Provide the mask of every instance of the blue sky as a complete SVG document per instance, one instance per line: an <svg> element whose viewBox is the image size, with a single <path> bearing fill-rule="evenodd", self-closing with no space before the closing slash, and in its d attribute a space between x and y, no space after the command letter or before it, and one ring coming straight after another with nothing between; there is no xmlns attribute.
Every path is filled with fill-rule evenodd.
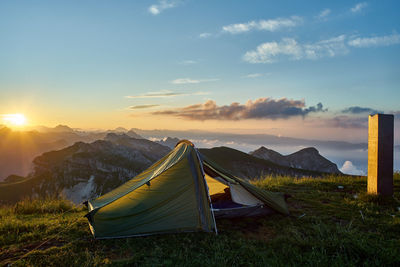
<svg viewBox="0 0 400 267"><path fill-rule="evenodd" d="M294 136L335 139L337 137L354 141L366 138L366 120L369 113L377 111L388 113L399 113L400 83L400 22L398 15L399 1L138 1L97 1L0 1L0 114L25 113L31 123L52 125L63 123L74 127L107 128L119 126L143 128L181 128L236 129ZM350 107L364 108L344 111Z"/></svg>

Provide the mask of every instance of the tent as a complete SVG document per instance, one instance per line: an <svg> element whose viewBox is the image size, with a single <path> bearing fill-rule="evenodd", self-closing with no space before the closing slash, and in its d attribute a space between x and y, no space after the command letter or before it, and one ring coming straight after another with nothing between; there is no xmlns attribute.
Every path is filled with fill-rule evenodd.
<svg viewBox="0 0 400 267"><path fill-rule="evenodd" d="M87 202L89 211L86 215L92 232L95 238L113 238L165 233L190 232L196 231L217 232L217 228L215 218L227 218L231 217L261 215L276 212L288 215L288 211L283 194L265 191L231 174L199 153L190 141L181 140L171 152L140 174L119 187L96 199Z"/></svg>

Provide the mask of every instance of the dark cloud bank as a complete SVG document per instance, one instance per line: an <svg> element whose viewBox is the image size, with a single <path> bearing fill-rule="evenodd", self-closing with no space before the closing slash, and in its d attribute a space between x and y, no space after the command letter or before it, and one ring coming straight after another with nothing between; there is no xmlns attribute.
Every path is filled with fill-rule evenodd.
<svg viewBox="0 0 400 267"><path fill-rule="evenodd" d="M246 104L242 104L235 102L229 105L222 106L218 106L215 101L211 100L206 101L205 103L192 105L178 109L158 111L151 113L154 115L169 115L191 120L232 120L255 119L285 119L297 116L305 116L311 113L327 111L320 102L315 106L311 106L306 108L304 100L292 100L285 98L276 100L271 98L260 98L253 101L249 100Z"/></svg>
<svg viewBox="0 0 400 267"><path fill-rule="evenodd" d="M356 114L360 114L365 113L372 114L383 113L383 111L376 110L368 107L352 106L353 107L349 107L343 110L342 109L342 113Z"/></svg>

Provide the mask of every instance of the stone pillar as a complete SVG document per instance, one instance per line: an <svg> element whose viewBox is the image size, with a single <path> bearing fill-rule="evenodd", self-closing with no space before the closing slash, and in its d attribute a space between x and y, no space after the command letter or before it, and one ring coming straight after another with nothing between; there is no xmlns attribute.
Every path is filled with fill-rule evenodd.
<svg viewBox="0 0 400 267"><path fill-rule="evenodd" d="M391 196L393 195L393 156L394 134L394 115L378 114L369 116L369 126L368 149L368 193L378 194L382 195Z"/></svg>

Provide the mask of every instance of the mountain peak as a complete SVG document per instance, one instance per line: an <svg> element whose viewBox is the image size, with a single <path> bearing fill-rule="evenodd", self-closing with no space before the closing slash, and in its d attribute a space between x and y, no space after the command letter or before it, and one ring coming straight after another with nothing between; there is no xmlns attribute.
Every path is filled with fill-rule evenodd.
<svg viewBox="0 0 400 267"><path fill-rule="evenodd" d="M124 132L124 133L129 131L125 128L121 127L118 127L116 128L112 131L117 132Z"/></svg>
<svg viewBox="0 0 400 267"><path fill-rule="evenodd" d="M112 133L107 133L105 137L104 136L104 140L112 142L114 141L126 139L130 139L131 137L124 133L118 133L110 132Z"/></svg>
<svg viewBox="0 0 400 267"><path fill-rule="evenodd" d="M263 159L268 160L274 163L279 165L302 169L331 173L340 173L337 167L337 165L322 156L317 149L313 147L309 147L305 148L286 156L284 156L277 152L273 150L266 148L263 146L258 149L248 154Z"/></svg>
<svg viewBox="0 0 400 267"><path fill-rule="evenodd" d="M287 163L285 157L279 153L273 150L267 148L263 146L262 146L256 150L249 153L250 155L267 160L271 161L272 162L283 166L287 165Z"/></svg>
<svg viewBox="0 0 400 267"><path fill-rule="evenodd" d="M130 130L126 133L129 137L137 139L146 139L144 138L131 129L132 130Z"/></svg>
<svg viewBox="0 0 400 267"><path fill-rule="evenodd" d="M319 152L316 148L312 147L308 147L303 149L302 149L296 152L297 153L305 153L314 154L318 154L319 156Z"/></svg>
<svg viewBox="0 0 400 267"><path fill-rule="evenodd" d="M52 131L57 132L71 132L75 131L71 128L65 125L60 125L62 124L58 125L52 129Z"/></svg>

